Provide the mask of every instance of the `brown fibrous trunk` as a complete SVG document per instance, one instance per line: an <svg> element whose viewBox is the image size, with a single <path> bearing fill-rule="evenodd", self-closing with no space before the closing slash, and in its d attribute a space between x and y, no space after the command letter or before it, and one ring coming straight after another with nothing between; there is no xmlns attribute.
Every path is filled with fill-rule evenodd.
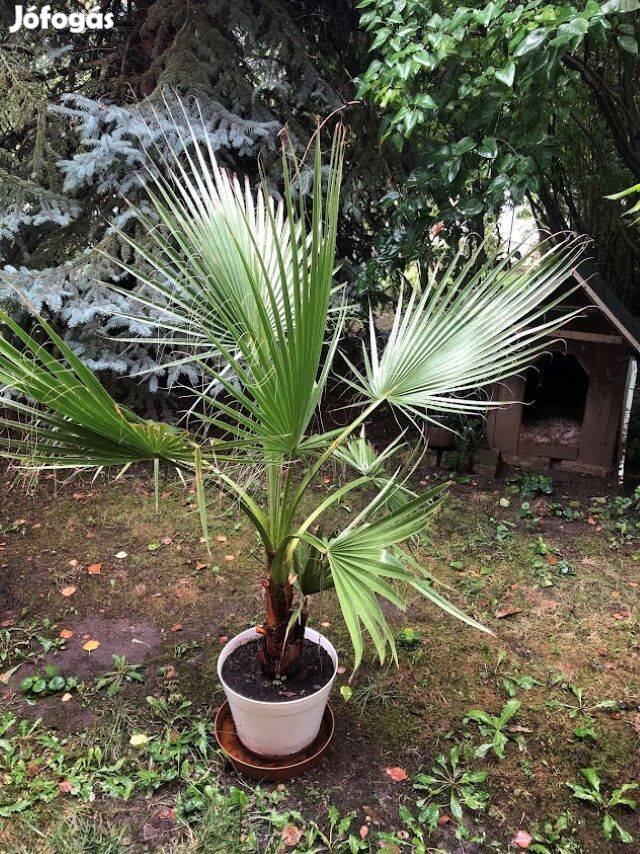
<svg viewBox="0 0 640 854"><path fill-rule="evenodd" d="M290 583L274 583L272 579L268 578L263 581L266 603L266 619L260 630L263 638L260 654L260 661L263 672L271 678L294 675L300 668L306 620L306 610L302 611L300 619L296 621L287 634L287 628L293 611L293 589Z"/></svg>

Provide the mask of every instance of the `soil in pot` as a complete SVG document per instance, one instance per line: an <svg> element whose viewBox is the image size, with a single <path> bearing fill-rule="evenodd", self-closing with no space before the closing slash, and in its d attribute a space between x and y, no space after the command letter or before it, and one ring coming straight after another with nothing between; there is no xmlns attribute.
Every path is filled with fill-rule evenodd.
<svg viewBox="0 0 640 854"><path fill-rule="evenodd" d="M285 702L313 694L329 682L334 672L334 662L323 647L308 640L304 641L300 668L297 673L280 680L273 680L263 674L259 661L260 639L239 645L226 659L222 667L222 676L227 686L242 696L255 700L271 702Z"/></svg>

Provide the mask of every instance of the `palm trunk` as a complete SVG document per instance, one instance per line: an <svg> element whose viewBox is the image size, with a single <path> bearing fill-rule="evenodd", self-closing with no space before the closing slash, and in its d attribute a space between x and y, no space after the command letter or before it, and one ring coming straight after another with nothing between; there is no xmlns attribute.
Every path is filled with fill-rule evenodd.
<svg viewBox="0 0 640 854"><path fill-rule="evenodd" d="M260 655L260 661L263 672L270 677L293 675L299 670L304 638L304 633L307 615L304 609L299 619L291 628L287 636L287 629L292 613L293 588L289 582L281 583L274 582L270 577L263 581L266 601L266 618L261 630L263 640Z"/></svg>

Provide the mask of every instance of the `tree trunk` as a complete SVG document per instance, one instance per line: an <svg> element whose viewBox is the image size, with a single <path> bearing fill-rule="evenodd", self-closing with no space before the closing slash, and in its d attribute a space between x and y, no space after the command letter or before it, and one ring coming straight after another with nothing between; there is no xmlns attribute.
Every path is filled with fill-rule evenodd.
<svg viewBox="0 0 640 854"><path fill-rule="evenodd" d="M260 655L260 661L263 672L270 677L286 676L295 674L300 667L307 613L305 608L287 635L287 629L292 613L293 588L289 582L275 583L268 577L263 583L266 601L266 618L261 630L263 640Z"/></svg>

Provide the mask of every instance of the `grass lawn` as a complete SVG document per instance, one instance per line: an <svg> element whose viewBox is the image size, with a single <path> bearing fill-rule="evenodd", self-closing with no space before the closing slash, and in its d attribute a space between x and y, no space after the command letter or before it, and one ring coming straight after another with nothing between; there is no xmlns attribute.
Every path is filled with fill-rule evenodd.
<svg viewBox="0 0 640 854"><path fill-rule="evenodd" d="M255 786L231 773L212 740L212 720L223 695L215 676L216 657L227 637L261 620L260 555L255 535L233 509L212 507L213 557L201 542L195 497L177 481L164 484L158 514L148 480L141 474L110 484L76 479L63 486L45 477L26 494L5 475L0 535L0 852L107 852L388 851L500 851L599 852L640 850L640 814L619 799L633 799L634 791L612 792L640 780L640 572L634 513L596 481L569 483L532 479L458 482L433 528L432 540L415 548L425 567L449 586L451 599L494 629L494 637L475 632L410 594L414 607L406 614L386 607L399 640L399 666L379 666L370 654L343 697L338 688L348 684L350 661L348 637L332 594L316 598L310 622L331 637L345 665L332 698L337 724L333 746L321 767L286 786ZM330 469L318 491L335 489L340 472ZM442 476L426 470L423 479Z"/></svg>

